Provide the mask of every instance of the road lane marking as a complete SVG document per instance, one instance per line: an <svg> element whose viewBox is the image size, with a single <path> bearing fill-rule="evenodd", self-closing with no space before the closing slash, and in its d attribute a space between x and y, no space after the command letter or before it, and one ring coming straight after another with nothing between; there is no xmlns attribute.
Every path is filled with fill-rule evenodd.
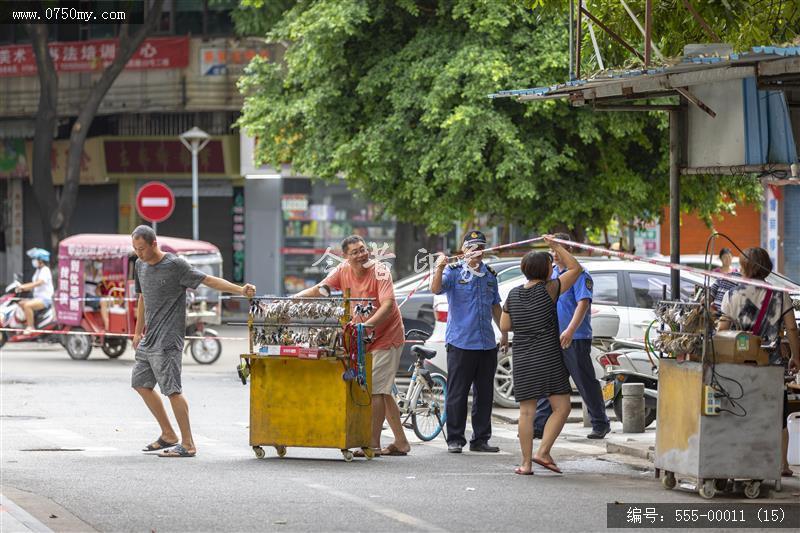
<svg viewBox="0 0 800 533"><path fill-rule="evenodd" d="M309 488L319 491L360 506L381 515L406 525L414 527L425 531L442 532L447 531L420 519L388 507L385 507L367 499L334 489L321 484L312 484L306 483L301 480L295 479L295 481Z"/></svg>

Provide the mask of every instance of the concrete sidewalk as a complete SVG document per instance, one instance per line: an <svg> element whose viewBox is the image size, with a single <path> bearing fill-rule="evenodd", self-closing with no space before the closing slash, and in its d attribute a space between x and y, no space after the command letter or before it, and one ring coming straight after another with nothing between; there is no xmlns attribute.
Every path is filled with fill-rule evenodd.
<svg viewBox="0 0 800 533"><path fill-rule="evenodd" d="M67 532L92 532L97 531L63 507L44 497L33 493L20 490L3 484L0 488L0 532L5 533L23 533L34 532L38 533Z"/></svg>
<svg viewBox="0 0 800 533"><path fill-rule="evenodd" d="M41 532L46 533L53 531L31 515L3 494L0 494L0 531L11 533Z"/></svg>
<svg viewBox="0 0 800 533"><path fill-rule="evenodd" d="M582 409L573 409L570 417L553 449L556 454L560 451L593 455L599 459L625 463L643 470L654 471L656 428L655 423L646 429L644 433L623 433L622 423L617 421L612 410L607 411L611 424L611 431L604 439L598 440L588 439L587 435L591 432L591 427L584 427L582 417ZM794 477L782 477L782 489L780 493L770 489L770 497L778 499L790 499L797 501L800 496L800 465L793 465ZM519 409L494 408L493 416L496 421L511 424L519 424ZM689 483L683 482L684 487L693 490Z"/></svg>

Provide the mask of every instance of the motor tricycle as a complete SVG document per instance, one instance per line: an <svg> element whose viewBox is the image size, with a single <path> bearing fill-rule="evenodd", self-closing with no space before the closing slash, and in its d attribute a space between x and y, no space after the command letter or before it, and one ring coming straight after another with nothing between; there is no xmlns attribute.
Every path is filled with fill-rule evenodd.
<svg viewBox="0 0 800 533"><path fill-rule="evenodd" d="M53 342L60 343L61 339L58 335L54 335L48 332L58 328L54 313L53 306L34 312L34 326L35 332L25 333L21 331L15 332L0 331L0 348L8 342ZM15 291L22 284L20 280L21 276L15 273L13 282L6 286L0 298L0 328L21 329L26 328L25 315L19 301L30 295Z"/></svg>
<svg viewBox="0 0 800 533"><path fill-rule="evenodd" d="M109 358L117 358L126 350L129 336L135 331L137 299L135 290L134 269L136 257L132 249L130 236L113 234L79 234L60 241L57 275L57 288L54 299L57 321L63 329L68 330L63 342L71 358L79 360L86 359L94 347L100 347ZM221 356L221 344L217 332L206 325L221 324L221 300L218 292L204 286L187 290L186 337L199 335L200 339L187 339L184 347L199 364L211 364ZM210 243L172 237L158 236L160 250L182 256L194 267L210 275L221 276L222 258L218 249ZM87 294L86 286L99 287L97 294Z"/></svg>

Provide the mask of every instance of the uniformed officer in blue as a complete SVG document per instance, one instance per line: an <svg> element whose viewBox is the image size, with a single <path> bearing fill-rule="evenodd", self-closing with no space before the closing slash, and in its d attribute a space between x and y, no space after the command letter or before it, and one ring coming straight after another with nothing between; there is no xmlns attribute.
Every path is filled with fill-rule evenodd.
<svg viewBox="0 0 800 533"><path fill-rule="evenodd" d="M468 393L473 387L473 402L471 414L473 432L469 450L479 452L498 452L499 448L488 443L491 437L491 414L493 402L493 382L497 364L498 347L492 321L499 325L501 309L496 273L487 265L482 262L486 239L482 232L475 230L465 233L462 248L466 258L457 264L447 266L445 255L440 253L430 287L434 294L446 293L449 306L446 334L448 377L448 392L446 402L448 452L460 453L466 444L465 433Z"/></svg>
<svg viewBox="0 0 800 533"><path fill-rule="evenodd" d="M574 285L560 296L557 302L557 308L560 336L565 365L579 392L590 416L593 430L587 437L593 439L602 439L610 430L609 420L606 414L600 384L596 377L591 357L592 328L591 323L591 304L593 296L593 281L590 274L584 270ZM544 426L552 411L547 397L538 401L536 416L534 422L534 437L541 438ZM554 259L553 278L560 276L564 270L564 265L557 252L553 251ZM569 235L561 233L554 236L562 240L571 240Z"/></svg>

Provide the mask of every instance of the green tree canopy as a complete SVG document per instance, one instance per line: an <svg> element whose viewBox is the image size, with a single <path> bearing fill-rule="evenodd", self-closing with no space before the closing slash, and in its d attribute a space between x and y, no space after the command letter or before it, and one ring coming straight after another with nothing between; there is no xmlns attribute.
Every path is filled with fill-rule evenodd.
<svg viewBox="0 0 800 533"><path fill-rule="evenodd" d="M685 44L716 42L729 43L736 52L749 50L753 46L789 43L796 39L800 30L800 5L797 1L775 0L654 0L652 16L652 41L667 59L682 56ZM621 0L596 0L591 2L584 1L584 5L593 14L640 52L644 50L642 33L627 11ZM601 52L607 67L634 66L642 63L595 25L595 30ZM590 72L597 69L597 64L584 17L582 66ZM568 13L569 0L551 0L542 2L544 11L562 14ZM645 18L645 0L624 0L626 4L643 27ZM687 5L701 17L707 28L694 17Z"/></svg>
<svg viewBox="0 0 800 533"><path fill-rule="evenodd" d="M258 155L271 164L289 161L303 174L332 179L343 174L349 184L402 220L425 224L432 233L449 230L454 221L469 219L476 213L490 214L500 222L515 222L533 229L605 227L614 215L626 220L655 218L668 200L665 116L642 113L600 113L554 101L527 105L505 100L489 100L487 95L501 89L540 86L564 81L568 74L566 15L528 2L473 0L427 1L341 0L304 0L284 11L269 33L270 40L288 44L284 64L255 61L239 84L246 96L241 125L259 139ZM706 214L721 208L720 198L756 195L755 183L732 180L684 179L685 207Z"/></svg>

